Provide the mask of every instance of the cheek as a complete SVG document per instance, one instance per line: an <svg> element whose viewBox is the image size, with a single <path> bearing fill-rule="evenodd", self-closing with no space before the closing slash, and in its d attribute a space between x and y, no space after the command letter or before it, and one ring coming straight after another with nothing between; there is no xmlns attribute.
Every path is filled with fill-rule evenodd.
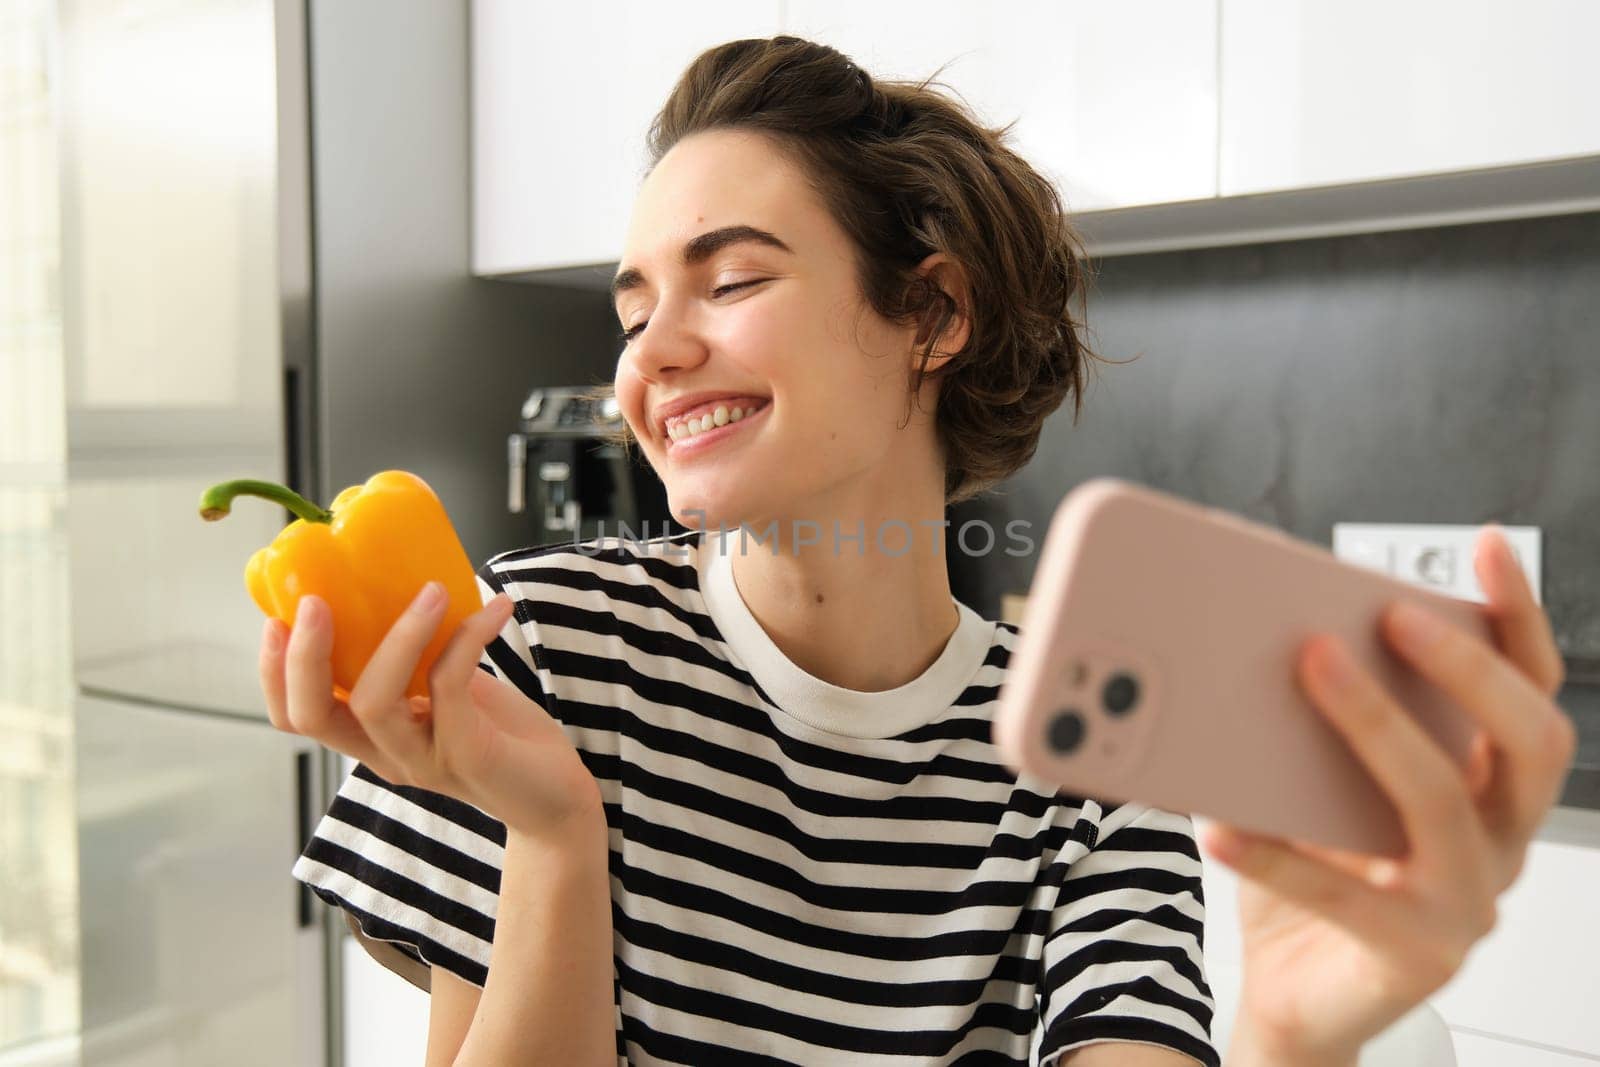
<svg viewBox="0 0 1600 1067"><path fill-rule="evenodd" d="M888 396L868 394L840 379L833 388L807 387L799 396L791 395L784 411L784 428L792 436L784 444L828 464L844 464L853 468L878 461L893 448L898 432L895 422L901 411L888 402Z"/></svg>
<svg viewBox="0 0 1600 1067"><path fill-rule="evenodd" d="M613 382L613 389L622 413L632 429L636 437L647 438L647 429L644 424L645 414L643 409L644 397L644 389L641 380L624 366L620 365Z"/></svg>
<svg viewBox="0 0 1600 1067"><path fill-rule="evenodd" d="M907 395L904 372L896 368L887 356L874 356L836 338L824 336L809 338L794 336L779 350L782 358L761 369L783 403L785 424L813 437L814 445L882 451L898 432L898 422L904 418Z"/></svg>

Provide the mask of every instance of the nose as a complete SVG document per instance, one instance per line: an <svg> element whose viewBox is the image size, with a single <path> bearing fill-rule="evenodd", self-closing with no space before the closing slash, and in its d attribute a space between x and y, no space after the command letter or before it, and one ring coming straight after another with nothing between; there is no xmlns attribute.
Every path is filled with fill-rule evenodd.
<svg viewBox="0 0 1600 1067"><path fill-rule="evenodd" d="M671 372L689 370L703 363L707 357L707 348L685 316L672 309L667 301L662 301L653 311L646 326L623 351L623 361L629 363L640 378L653 383L659 382Z"/></svg>

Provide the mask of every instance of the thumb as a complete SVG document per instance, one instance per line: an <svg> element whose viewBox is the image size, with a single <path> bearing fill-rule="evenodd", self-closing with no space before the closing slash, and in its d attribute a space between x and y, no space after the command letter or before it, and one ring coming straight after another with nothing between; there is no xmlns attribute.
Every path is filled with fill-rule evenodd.
<svg viewBox="0 0 1600 1067"><path fill-rule="evenodd" d="M495 728L513 737L530 740L552 737L552 732L560 734L560 728L538 703L531 699L515 686L479 669L469 681L468 689L474 703Z"/></svg>

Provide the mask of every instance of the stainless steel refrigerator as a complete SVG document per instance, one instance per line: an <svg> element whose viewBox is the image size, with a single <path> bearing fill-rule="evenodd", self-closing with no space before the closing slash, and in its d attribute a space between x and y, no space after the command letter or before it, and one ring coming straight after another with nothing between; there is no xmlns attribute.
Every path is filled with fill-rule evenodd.
<svg viewBox="0 0 1600 1067"><path fill-rule="evenodd" d="M66 367L71 624L75 673L84 1065L340 1064L339 966L345 924L289 875L302 841L339 782L336 757L268 725L255 671L262 617L243 589L244 562L293 517L274 504L242 498L225 521L203 523L196 509L203 488L239 476L282 481L325 505L339 490L392 466L421 474L440 493L475 564L523 542L527 519L506 509L506 441L530 385L590 382L589 366L608 370L610 334L603 296L472 279L468 266L470 130L467 5L371 0L62 0L58 7L63 339Z"/></svg>

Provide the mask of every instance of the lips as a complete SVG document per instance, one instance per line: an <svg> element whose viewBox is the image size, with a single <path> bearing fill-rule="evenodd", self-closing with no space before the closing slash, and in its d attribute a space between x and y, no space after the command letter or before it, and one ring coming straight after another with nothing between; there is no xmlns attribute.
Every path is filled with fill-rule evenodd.
<svg viewBox="0 0 1600 1067"><path fill-rule="evenodd" d="M668 423L677 422L685 416L701 417L711 414L719 407L740 408L747 414L754 413L769 402L769 398L753 394L726 394L700 393L659 405L653 410L654 424L661 438L672 440Z"/></svg>
<svg viewBox="0 0 1600 1067"><path fill-rule="evenodd" d="M762 401L748 415L744 415L738 420L730 420L722 424L692 433L681 433L676 438L666 434L666 445L669 455L677 456L694 454L714 446L717 442L740 432L750 423L762 420L771 406L769 402Z"/></svg>

